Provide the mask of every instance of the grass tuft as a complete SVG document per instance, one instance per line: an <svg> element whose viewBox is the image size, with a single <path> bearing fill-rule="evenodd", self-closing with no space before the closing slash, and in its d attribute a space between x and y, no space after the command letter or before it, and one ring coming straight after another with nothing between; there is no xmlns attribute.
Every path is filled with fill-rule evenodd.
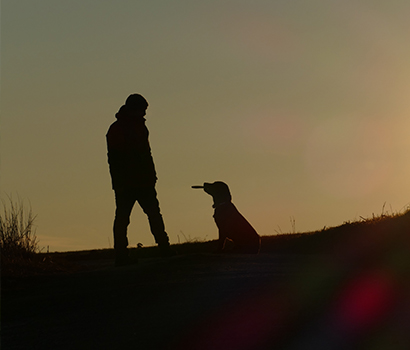
<svg viewBox="0 0 410 350"><path fill-rule="evenodd" d="M78 270L78 266L73 266L64 261L60 261L58 257L54 257L50 254L44 254L40 252L34 224L36 217L32 212L31 207L26 208L23 202L20 198L16 201L9 195L7 201L1 200L2 207L0 211L0 244L1 266L1 273L2 279L5 277L14 277L61 272L68 272Z"/></svg>
<svg viewBox="0 0 410 350"><path fill-rule="evenodd" d="M23 201L20 199L16 202L10 195L8 198L8 202L2 201L2 210L0 214L0 246L2 270L9 267L13 264L18 264L25 261L28 262L32 260L38 251L38 242L35 234L34 223L36 216L33 215L31 208L25 209Z"/></svg>

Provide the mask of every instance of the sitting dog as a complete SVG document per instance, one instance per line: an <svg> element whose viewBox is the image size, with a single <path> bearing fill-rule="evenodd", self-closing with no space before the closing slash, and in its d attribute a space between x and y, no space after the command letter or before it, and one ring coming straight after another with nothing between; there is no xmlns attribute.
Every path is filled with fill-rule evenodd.
<svg viewBox="0 0 410 350"><path fill-rule="evenodd" d="M192 186L192 188L203 188L205 192L212 196L214 202L213 207L215 209L213 217L219 230L218 248L216 252L223 252L225 245L225 241L228 239L234 243L233 253L252 254L257 254L260 249L260 237L258 234L248 221L242 216L234 205L231 200L232 199L228 185L223 182L218 181L213 183L204 183L203 186Z"/></svg>

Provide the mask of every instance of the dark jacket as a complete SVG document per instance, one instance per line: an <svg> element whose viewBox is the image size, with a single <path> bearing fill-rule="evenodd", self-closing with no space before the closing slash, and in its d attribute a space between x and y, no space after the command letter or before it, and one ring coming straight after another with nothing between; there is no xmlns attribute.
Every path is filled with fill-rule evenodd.
<svg viewBox="0 0 410 350"><path fill-rule="evenodd" d="M108 152L108 160L112 183L112 188L117 191L126 188L132 188L154 186L157 179L155 168L148 139L149 133L145 123L145 118L139 118L131 117L127 111L126 107L122 106L116 116L117 120L110 127L106 135Z"/></svg>

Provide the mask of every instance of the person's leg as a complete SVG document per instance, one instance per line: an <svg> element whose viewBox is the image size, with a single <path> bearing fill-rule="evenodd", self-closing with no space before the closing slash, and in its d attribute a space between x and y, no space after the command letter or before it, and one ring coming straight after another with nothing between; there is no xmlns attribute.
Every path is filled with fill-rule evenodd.
<svg viewBox="0 0 410 350"><path fill-rule="evenodd" d="M166 232L164 223L163 218L160 212L159 202L157 198L157 193L154 187L149 187L145 188L142 188L138 190L137 200L144 212L148 217L150 228L156 242L160 248L163 255L172 255L176 252L171 251L169 247L169 238Z"/></svg>
<svg viewBox="0 0 410 350"><path fill-rule="evenodd" d="M128 244L127 233L127 229L130 222L130 217L132 209L135 203L136 199L134 191L128 191L116 192L115 195L116 208L115 215L113 230L114 238L114 247L116 254L116 263L121 264L121 260L125 262L128 258L128 252L127 248Z"/></svg>

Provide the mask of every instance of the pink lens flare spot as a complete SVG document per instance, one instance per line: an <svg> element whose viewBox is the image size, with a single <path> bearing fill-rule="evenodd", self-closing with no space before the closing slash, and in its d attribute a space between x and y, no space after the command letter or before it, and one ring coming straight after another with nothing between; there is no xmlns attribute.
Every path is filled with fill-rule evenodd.
<svg viewBox="0 0 410 350"><path fill-rule="evenodd" d="M374 273L357 279L350 283L341 295L337 303L335 311L335 321L339 330L350 334L359 333L371 327L382 319L391 307L395 299L395 288L393 280L388 274L378 273Z"/></svg>

